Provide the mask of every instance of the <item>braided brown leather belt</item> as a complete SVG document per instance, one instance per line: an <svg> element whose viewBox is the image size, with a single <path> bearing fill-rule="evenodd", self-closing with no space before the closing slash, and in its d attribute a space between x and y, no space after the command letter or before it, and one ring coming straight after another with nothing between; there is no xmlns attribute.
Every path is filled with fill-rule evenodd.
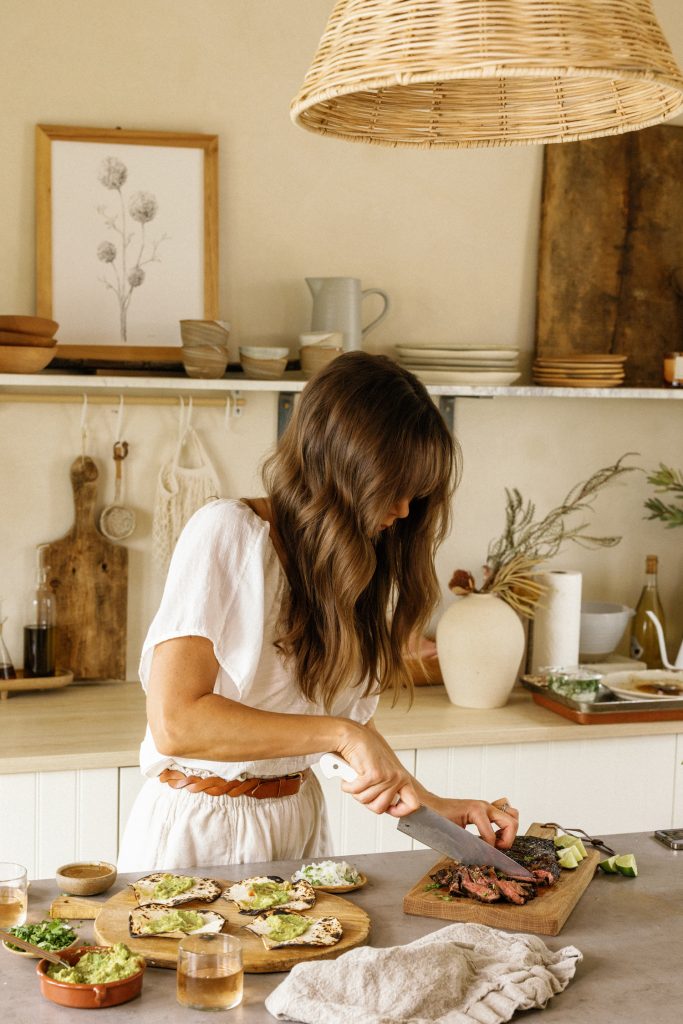
<svg viewBox="0 0 683 1024"><path fill-rule="evenodd" d="M250 778L243 780L227 780L214 776L203 778L193 775L185 775L180 771L166 768L158 777L160 782L165 783L176 789L185 789L193 793L203 793L210 796L218 796L227 795L233 797L248 796L260 799L283 797L296 794L310 773L308 768L301 772L279 777L265 778Z"/></svg>

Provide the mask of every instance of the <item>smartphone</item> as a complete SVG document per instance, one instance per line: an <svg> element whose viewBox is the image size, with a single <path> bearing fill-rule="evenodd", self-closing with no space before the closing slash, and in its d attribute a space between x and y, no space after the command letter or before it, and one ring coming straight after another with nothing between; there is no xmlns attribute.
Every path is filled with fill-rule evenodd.
<svg viewBox="0 0 683 1024"><path fill-rule="evenodd" d="M683 828L675 828L654 831L655 838L671 848L676 850L683 849Z"/></svg>

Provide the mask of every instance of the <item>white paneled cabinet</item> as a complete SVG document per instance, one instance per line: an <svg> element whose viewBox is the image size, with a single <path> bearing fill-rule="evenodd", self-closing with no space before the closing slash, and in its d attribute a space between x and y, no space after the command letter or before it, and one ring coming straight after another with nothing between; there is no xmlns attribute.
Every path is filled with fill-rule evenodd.
<svg viewBox="0 0 683 1024"><path fill-rule="evenodd" d="M650 735L619 738L579 739L570 741L426 750L416 751L416 775L427 788L448 795L462 795L491 800L504 796L520 809L522 830L534 821L554 821L566 827L580 827L593 834L646 831L678 825L683 821L683 796L682 737L674 735Z"/></svg>
<svg viewBox="0 0 683 1024"><path fill-rule="evenodd" d="M57 867L73 860L104 860L115 863L122 826L142 779L138 768L105 768L64 771L0 775L0 859L20 862L26 866L30 878L53 877Z"/></svg>
<svg viewBox="0 0 683 1024"><path fill-rule="evenodd" d="M505 796L520 809L523 830L533 821L555 821L567 827L578 826L593 834L646 831L683 824L683 735L655 735L591 739L588 732L575 740L397 751L400 761L430 789L444 795L494 799ZM0 859L25 863L31 878L53 877L56 867L71 860L100 859L115 862L121 835L133 802L144 780L137 767L125 767L0 775ZM334 853L346 856L411 849L411 841L396 829L396 821L389 816L374 816L341 790L338 779L327 780L316 771L326 796L333 833Z"/></svg>

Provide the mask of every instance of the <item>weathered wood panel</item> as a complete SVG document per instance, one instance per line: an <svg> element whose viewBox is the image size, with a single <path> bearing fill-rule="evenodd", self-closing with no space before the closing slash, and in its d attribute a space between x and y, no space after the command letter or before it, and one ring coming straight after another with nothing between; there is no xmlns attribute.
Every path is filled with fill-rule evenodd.
<svg viewBox="0 0 683 1024"><path fill-rule="evenodd" d="M547 147L545 154L538 269L536 351L539 356L606 352L627 354L626 384L654 386L661 385L664 352L683 348L683 269L683 209L683 127L658 126L625 135Z"/></svg>

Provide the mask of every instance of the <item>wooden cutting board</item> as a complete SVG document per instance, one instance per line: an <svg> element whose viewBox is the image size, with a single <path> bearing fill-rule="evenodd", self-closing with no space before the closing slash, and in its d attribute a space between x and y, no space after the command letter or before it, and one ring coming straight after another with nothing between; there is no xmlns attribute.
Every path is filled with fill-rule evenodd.
<svg viewBox="0 0 683 1024"><path fill-rule="evenodd" d="M629 356L626 365L627 385L662 386L663 353L683 347L683 204L680 183L683 154L683 127L659 124L637 132L545 148L537 290L536 353L542 357L597 353L619 353Z"/></svg>
<svg viewBox="0 0 683 1024"><path fill-rule="evenodd" d="M303 914L308 917L334 916L342 923L343 937L334 947L287 947L279 949L266 950L260 938L243 927L250 919L245 915L240 915L233 902L222 898L210 903L195 901L183 904L181 909L212 910L224 915L227 923L223 930L240 938L243 945L244 970L248 973L259 973L288 971L297 963L305 961L335 959L342 953L365 942L370 932L370 918L364 911L345 898L324 892L318 892L315 905ZM91 917L97 912L94 928L97 941L107 945L123 941L134 951L144 956L150 966L176 969L178 939L148 937L134 938L129 934L128 920L130 912L137 904L132 888L128 887L103 903L71 897L66 897L53 901L50 915L70 918ZM226 889L235 883L218 879L219 883Z"/></svg>
<svg viewBox="0 0 683 1024"><path fill-rule="evenodd" d="M64 537L47 545L46 563L49 567L49 580L57 599L56 661L73 672L75 679L125 679L128 569L128 550L123 546L112 542L99 533L95 523L98 470L94 461L86 456L79 456L72 464L70 473L74 499L75 514L73 526Z"/></svg>
<svg viewBox="0 0 683 1024"><path fill-rule="evenodd" d="M425 886L432 884L431 874L448 863L452 858L442 858L413 887L403 899L404 913L441 919L445 921L478 923L493 927L545 935L557 935L593 878L598 863L603 855L597 850L588 847L588 855L575 870L561 870L561 876L555 886L539 888L537 897L523 906L506 903L485 904L468 898L455 898L450 902L439 898L440 890L425 891ZM539 824L533 824L527 831L527 835L551 838L554 833L554 829L545 829Z"/></svg>

